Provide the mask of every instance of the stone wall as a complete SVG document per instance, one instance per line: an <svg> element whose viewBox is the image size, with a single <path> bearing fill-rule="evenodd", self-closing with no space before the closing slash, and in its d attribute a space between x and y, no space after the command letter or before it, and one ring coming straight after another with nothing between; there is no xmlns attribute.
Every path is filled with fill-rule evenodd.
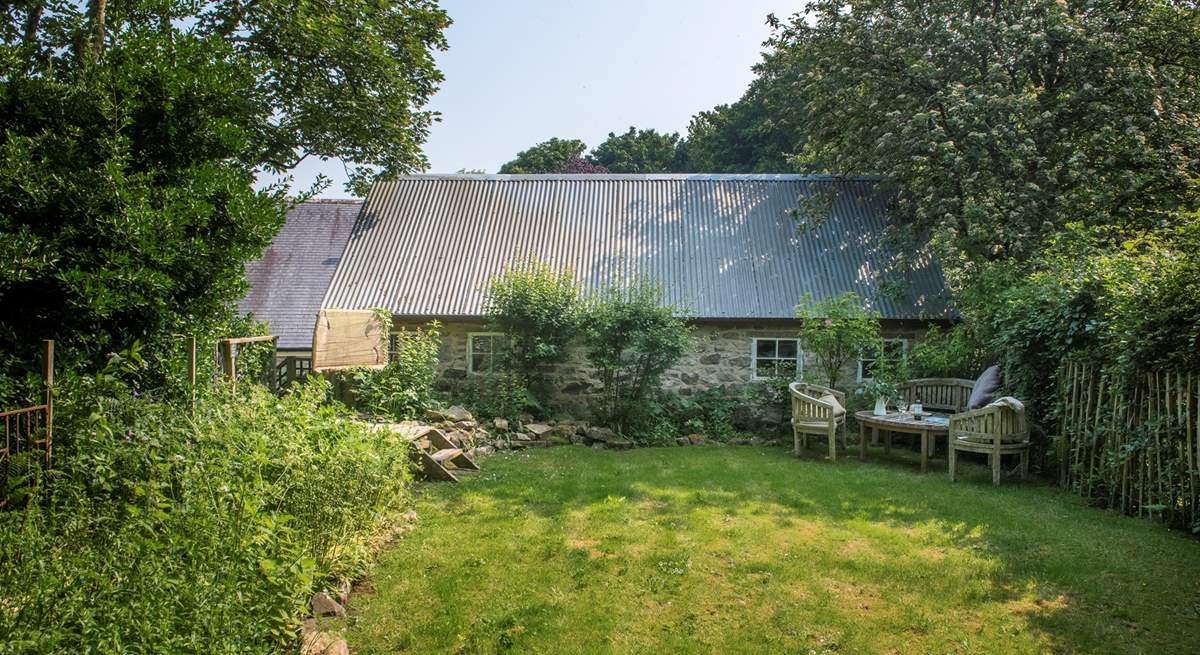
<svg viewBox="0 0 1200 655"><path fill-rule="evenodd" d="M769 323L731 322L704 322L695 324L696 347L664 376L663 389L685 396L720 386L740 386L754 382L752 367L752 347L754 338L794 338L798 329L795 321L781 321ZM590 399L600 392L601 384L596 372L587 361L581 347L573 347L567 361L554 367L548 374L550 387L559 392L552 401L558 411L573 413L584 410ZM439 377L449 383L467 378L467 334L486 331L483 322L450 322L442 324L442 345L439 354ZM920 323L885 321L882 330L884 338L919 338L927 328ZM857 371L857 362L843 373L843 380L853 384ZM397 327L405 327L398 320Z"/></svg>

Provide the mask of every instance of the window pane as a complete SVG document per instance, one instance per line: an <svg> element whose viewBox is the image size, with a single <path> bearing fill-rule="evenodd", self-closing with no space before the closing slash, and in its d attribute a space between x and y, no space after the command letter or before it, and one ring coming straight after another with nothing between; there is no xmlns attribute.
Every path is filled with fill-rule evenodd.
<svg viewBox="0 0 1200 655"><path fill-rule="evenodd" d="M481 335L474 335L473 338L472 351L478 353L490 353L493 349L493 339L491 336Z"/></svg>
<svg viewBox="0 0 1200 655"><path fill-rule="evenodd" d="M791 379L795 377L796 369L796 364L794 360L779 360L776 373L777 376Z"/></svg>
<svg viewBox="0 0 1200 655"><path fill-rule="evenodd" d="M872 377L871 369L872 369L875 360L871 359L863 359L862 362L862 379L868 379Z"/></svg>
<svg viewBox="0 0 1200 655"><path fill-rule="evenodd" d="M797 340L778 340L778 355L780 358L795 359L797 354Z"/></svg>
<svg viewBox="0 0 1200 655"><path fill-rule="evenodd" d="M900 357L903 353L903 342L899 341L885 341L883 345L883 351L890 357Z"/></svg>
<svg viewBox="0 0 1200 655"><path fill-rule="evenodd" d="M759 358L766 357L768 358L776 356L776 342L773 340L757 340L756 353Z"/></svg>
<svg viewBox="0 0 1200 655"><path fill-rule="evenodd" d="M471 371L481 371L485 370L485 355L478 353L473 353L471 360Z"/></svg>
<svg viewBox="0 0 1200 655"><path fill-rule="evenodd" d="M759 360L756 365L756 377L771 377L773 374L773 362L770 360Z"/></svg>

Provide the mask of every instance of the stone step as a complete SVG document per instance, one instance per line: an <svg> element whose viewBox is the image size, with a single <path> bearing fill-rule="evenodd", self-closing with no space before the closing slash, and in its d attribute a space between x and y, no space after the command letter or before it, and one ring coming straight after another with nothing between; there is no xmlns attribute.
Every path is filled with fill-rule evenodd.
<svg viewBox="0 0 1200 655"><path fill-rule="evenodd" d="M529 440L527 441L512 441L510 445L513 449L533 448L550 447L555 445L553 442L545 440Z"/></svg>

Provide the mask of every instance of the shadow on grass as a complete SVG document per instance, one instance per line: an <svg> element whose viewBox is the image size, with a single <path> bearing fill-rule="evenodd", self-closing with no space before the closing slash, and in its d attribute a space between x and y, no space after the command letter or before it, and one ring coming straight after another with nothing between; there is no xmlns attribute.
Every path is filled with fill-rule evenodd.
<svg viewBox="0 0 1200 655"><path fill-rule="evenodd" d="M1200 546L1149 523L1087 508L1077 498L1044 485L1014 482L996 489L986 468L967 466L963 482L951 483L946 477L944 460L933 460L930 474L918 473L915 453L893 452L894 460L886 460L875 450L866 464L849 457L829 464L815 452L797 459L783 448L706 447L645 449L620 454L571 447L485 459L483 476L456 486L425 487L438 509L482 525L501 525L519 515L537 516L561 527L582 511L599 518L612 508L614 518L621 517L619 505L636 507L640 516L670 531L698 514L755 517L784 532L814 525L896 529L958 549L998 564L987 569L980 593L967 598L978 603L1000 603L1024 615L1030 627L1044 636L1054 650L1110 652L1170 651L1200 636L1200 621L1185 623L1161 613L1160 603L1200 606L1200 590L1170 574L1171 567L1200 571ZM916 581L937 575L937 562L914 559L908 549L897 548L893 556L871 565L890 576L917 570ZM738 572L750 576L760 564L740 562ZM825 554L855 565L854 554ZM921 586L906 579L906 592ZM934 593L941 582L931 583L928 593Z"/></svg>

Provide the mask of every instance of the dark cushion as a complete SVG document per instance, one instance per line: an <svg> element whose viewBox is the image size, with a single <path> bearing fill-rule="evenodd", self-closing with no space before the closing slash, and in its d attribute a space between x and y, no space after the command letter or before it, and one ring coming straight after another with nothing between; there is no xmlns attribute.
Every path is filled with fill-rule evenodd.
<svg viewBox="0 0 1200 655"><path fill-rule="evenodd" d="M993 365L985 370L974 383L968 402L967 411L981 408L991 403L1000 385L1000 369L998 365Z"/></svg>

